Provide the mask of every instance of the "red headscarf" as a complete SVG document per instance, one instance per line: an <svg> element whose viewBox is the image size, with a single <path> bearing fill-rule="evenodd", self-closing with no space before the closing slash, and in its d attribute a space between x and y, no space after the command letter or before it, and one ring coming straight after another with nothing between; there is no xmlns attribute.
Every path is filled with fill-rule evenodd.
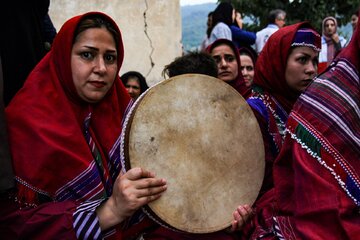
<svg viewBox="0 0 360 240"><path fill-rule="evenodd" d="M254 84L259 86L272 95L281 105L288 114L300 94L291 89L288 85L285 78L285 72L287 61L290 51L292 42L298 29L303 28L315 29L307 22L300 23L284 27L273 33L265 45L258 58L256 63L254 79Z"/></svg>
<svg viewBox="0 0 360 240"><path fill-rule="evenodd" d="M226 83L228 83L234 88L246 99L250 96L252 90L245 85L245 81L241 72L241 65L240 56L238 51L236 47L233 43L233 42L227 39L218 39L207 48L206 51L211 54L212 50L216 47L223 44L228 45L233 51L236 58L236 60L238 64L238 76L232 81Z"/></svg>
<svg viewBox="0 0 360 240"><path fill-rule="evenodd" d="M63 26L55 38L51 50L32 71L22 88L15 97L6 110L9 133L9 138L16 178L19 183L19 195L28 202L37 202L32 191L48 194L50 197L54 197L56 191L88 168L94 158L83 133L83 123L86 116L91 112L91 119L90 130L104 162L109 161L109 152L118 139L121 132L121 124L124 113L130 99L117 74L113 85L105 97L99 102L95 104L89 104L80 99L75 89L72 77L71 62L71 52L73 44L75 31L81 20L88 16L97 15L105 19L113 25L119 36L119 41L117 45L118 59L118 72L122 64L123 58L123 47L120 30L112 19L103 13L91 12L70 19Z"/></svg>

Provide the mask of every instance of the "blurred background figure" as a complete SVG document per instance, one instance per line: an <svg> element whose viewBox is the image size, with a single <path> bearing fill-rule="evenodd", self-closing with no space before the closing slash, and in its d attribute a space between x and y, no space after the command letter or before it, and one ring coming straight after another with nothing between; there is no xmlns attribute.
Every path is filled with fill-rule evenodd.
<svg viewBox="0 0 360 240"><path fill-rule="evenodd" d="M281 28L285 25L286 13L286 12L280 9L276 9L269 12L268 20L268 24L265 28L260 31L256 33L256 37L255 48L258 54L260 53L268 39L272 34Z"/></svg>
<svg viewBox="0 0 360 240"><path fill-rule="evenodd" d="M133 100L135 100L144 92L149 88L146 82L146 80L144 76L140 73L136 71L131 71L124 73L121 77L121 79L130 96Z"/></svg>
<svg viewBox="0 0 360 240"><path fill-rule="evenodd" d="M325 18L324 19L322 23L322 42L321 51L319 57L319 62L318 73L320 73L324 71L327 66L329 66L332 61L338 52L344 47L346 43L346 39L343 37L338 35L337 31L337 27L338 27L337 21L334 17L330 16L329 16Z"/></svg>
<svg viewBox="0 0 360 240"><path fill-rule="evenodd" d="M360 10L359 8L357 11L353 12L353 14L351 16L351 23L353 31L354 33L355 31L355 29L358 21L358 17Z"/></svg>
<svg viewBox="0 0 360 240"><path fill-rule="evenodd" d="M211 31L212 29L212 19L213 11L212 11L208 13L207 20L207 27L206 34L201 44L200 50L203 51L205 51L206 48L209 44Z"/></svg>
<svg viewBox="0 0 360 240"><path fill-rule="evenodd" d="M358 21L360 10L360 9L359 7L356 11L352 12L351 18L350 21L352 27L352 31L351 35L347 41L346 45L348 45L350 43L352 36L355 31Z"/></svg>
<svg viewBox="0 0 360 240"><path fill-rule="evenodd" d="M232 34L232 40L236 46L237 48L244 47L251 47L255 42L256 38L256 34L253 32L247 31L243 29L243 21L241 13L237 11L235 11L235 19L233 23L230 27Z"/></svg>
<svg viewBox="0 0 360 240"><path fill-rule="evenodd" d="M43 25L43 30L44 42L46 51L49 51L51 47L53 40L55 37L57 33L56 29L54 26L49 14L47 14L44 16Z"/></svg>
<svg viewBox="0 0 360 240"><path fill-rule="evenodd" d="M255 70L255 66L257 58L257 54L256 52L253 48L249 47L240 47L239 50L241 66L241 72L243 76L247 87L251 87L253 82Z"/></svg>
<svg viewBox="0 0 360 240"><path fill-rule="evenodd" d="M48 0L40 0L36 1L32 0L19 0L21 1L3 2L1 5L1 12L0 16L2 25L1 26L1 31L2 35L1 40L1 53L3 73L4 89L4 103L6 107L13 97L22 86L30 72L46 53L44 32L45 18L48 12L50 1Z"/></svg>
<svg viewBox="0 0 360 240"><path fill-rule="evenodd" d="M210 36L208 44L210 45L211 44L218 39L227 39L231 41L232 41L232 33L230 27L233 23L235 18L235 11L233 7L230 3L225 2L221 2L216 8L213 13L212 18L212 24Z"/></svg>

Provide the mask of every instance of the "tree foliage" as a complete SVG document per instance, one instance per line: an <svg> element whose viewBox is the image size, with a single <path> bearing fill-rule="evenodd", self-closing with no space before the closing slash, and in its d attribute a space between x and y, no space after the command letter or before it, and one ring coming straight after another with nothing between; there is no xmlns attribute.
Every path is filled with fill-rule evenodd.
<svg viewBox="0 0 360 240"><path fill-rule="evenodd" d="M321 28L322 20L327 16L335 16L338 22L339 26L346 25L350 20L352 13L358 9L360 5L360 0L283 0L219 0L219 2L231 2L235 8L244 15L250 17L254 24L246 28L252 31L258 31L267 25L267 17L269 12L274 9L282 9L287 13L286 20L287 25L307 20L321 33Z"/></svg>

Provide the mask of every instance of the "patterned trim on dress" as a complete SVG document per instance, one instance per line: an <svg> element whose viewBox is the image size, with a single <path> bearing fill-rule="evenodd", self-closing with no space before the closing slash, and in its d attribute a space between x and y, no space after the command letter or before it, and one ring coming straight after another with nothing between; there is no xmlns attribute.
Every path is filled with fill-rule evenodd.
<svg viewBox="0 0 360 240"><path fill-rule="evenodd" d="M324 125L332 129L334 136L340 135L338 141L342 141L357 154L360 148L360 139L358 133L358 125L353 125L360 120L360 112L359 105L356 99L359 93L359 74L352 64L345 59L341 58L331 64L331 68L325 73L315 80L313 84L317 84L317 89L322 92L314 95L308 94L301 95L298 101L305 110L311 108L311 117L323 122ZM311 123L307 121L300 115L293 111L289 119L287 132L313 157L332 174L340 186L356 205L360 207L360 179L353 167L337 149L324 137L322 133L315 129ZM336 101L334 103L325 101L330 93ZM310 87L307 92L311 93L312 89ZM351 156L351 158L356 158L356 156Z"/></svg>
<svg viewBox="0 0 360 240"><path fill-rule="evenodd" d="M274 215L273 220L274 224L273 226L273 230L274 234L277 238L282 240L285 239L290 240L294 240L298 239L296 236L294 231L290 222L290 218L289 217L279 216L275 217Z"/></svg>
<svg viewBox="0 0 360 240"><path fill-rule="evenodd" d="M90 164L88 168L72 180L59 189L56 193L56 201L63 201L71 199L74 200L87 201L85 200L95 199L102 195L104 188L98 172L94 159Z"/></svg>
<svg viewBox="0 0 360 240"><path fill-rule="evenodd" d="M36 198L38 199L43 198L47 200L45 201L54 201L53 196L52 197L49 193L35 187L31 185L19 177L15 175L15 179L18 183L18 191L22 191L20 190L24 188L26 189L30 189L36 194ZM35 203L30 203L26 201L20 196L21 194L17 195L19 196L15 196L15 202L19 203L21 209L22 206L35 208L36 207L39 205Z"/></svg>
<svg viewBox="0 0 360 240"><path fill-rule="evenodd" d="M304 149L333 175L341 187L346 193L354 202L358 206L360 206L360 199L357 199L356 196L360 196L360 181L356 175L348 165L346 161L338 151L330 145L328 141L325 139L318 133L307 123L300 116L293 112L290 117L288 123L288 128L286 131L290 134L291 138L300 144L303 149ZM305 139L299 136L299 130L300 126L303 129L317 141L315 146L312 143L311 146L307 143L308 139ZM314 147L320 147L331 155L333 159L323 159L319 151L315 151Z"/></svg>
<svg viewBox="0 0 360 240"><path fill-rule="evenodd" d="M269 128L271 127L270 120L270 116L268 116L267 124L268 132L271 136L276 149L277 153L280 151L282 144L285 138L286 120L287 122L288 115L284 109L281 106L275 99L264 92L262 93L255 90L254 92L253 90L254 95L247 100L256 99L258 99L263 102L266 108L270 110L271 115L274 117L277 128L278 131L282 138L282 141L280 146L278 142L277 142L275 137L276 137L273 133L272 129ZM281 117L279 113L283 115Z"/></svg>

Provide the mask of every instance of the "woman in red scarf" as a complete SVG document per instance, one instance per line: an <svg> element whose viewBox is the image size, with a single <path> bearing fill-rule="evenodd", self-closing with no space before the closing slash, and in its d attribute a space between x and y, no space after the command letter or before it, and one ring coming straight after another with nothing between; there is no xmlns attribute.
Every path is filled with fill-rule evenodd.
<svg viewBox="0 0 360 240"><path fill-rule="evenodd" d="M279 153L283 143L285 126L289 113L298 97L310 83L315 76L317 68L318 54L320 50L320 36L309 23L304 22L284 27L273 34L269 39L258 58L256 63L253 89L252 94L247 101L254 111L262 131L265 148L265 175L262 188L259 197L273 186L272 167L274 160Z"/></svg>
<svg viewBox="0 0 360 240"><path fill-rule="evenodd" d="M346 43L346 39L341 36L339 36L337 32L337 28L338 26L337 21L334 17L328 16L323 20L322 25L322 42L321 51L319 57L319 67L318 72L320 73L324 71L330 64L338 52L344 47Z"/></svg>
<svg viewBox="0 0 360 240"><path fill-rule="evenodd" d="M1 236L10 239L21 238L36 239L102 239L106 231L110 235L115 232L115 227L136 211L141 206L159 197L166 188L165 180L154 178L153 174L139 168L134 169L119 175L121 169L119 149L122 120L130 99L118 76L123 59L123 46L120 31L114 21L104 14L95 11L70 19L62 27L55 39L51 50L35 68L29 76L24 86L15 97L6 110L9 134L9 139L17 185L17 190L14 197L2 204L1 217Z"/></svg>
<svg viewBox="0 0 360 240"><path fill-rule="evenodd" d="M241 67L240 56L238 51L236 47L231 40L224 39L218 39L211 45L207 48L207 52L210 53L215 60L217 64L218 68L218 78L224 81L229 84L239 92L245 99L248 98L251 92L250 88L246 86L245 81L241 73Z"/></svg>
<svg viewBox="0 0 360 240"><path fill-rule="evenodd" d="M262 201L264 210L258 213L255 223L255 231L252 236L245 239L358 239L360 235L360 216L359 212L360 200L360 122L360 82L359 78L360 64L360 29L358 26L350 43L335 59L331 68L318 77L314 81L296 103L289 117L287 125L285 142L281 152L274 165L274 188L271 197L264 196L260 201Z"/></svg>

